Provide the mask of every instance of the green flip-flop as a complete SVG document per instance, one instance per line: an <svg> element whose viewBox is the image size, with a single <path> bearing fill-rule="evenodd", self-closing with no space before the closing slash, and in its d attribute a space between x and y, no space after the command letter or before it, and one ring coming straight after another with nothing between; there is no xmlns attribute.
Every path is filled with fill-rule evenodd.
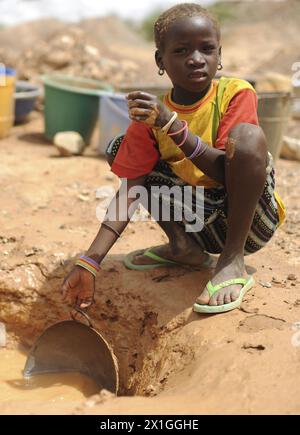
<svg viewBox="0 0 300 435"><path fill-rule="evenodd" d="M193 309L195 312L202 313L210 314L217 313L221 313L229 311L239 307L241 305L244 295L255 285L255 281L252 275L245 278L241 278L243 277L228 280L214 286L210 280L206 286L206 288L210 296L210 297L214 294L219 290L233 284L242 284L243 286L240 292L238 299L230 303L216 306L204 305L196 303L193 305Z"/></svg>
<svg viewBox="0 0 300 435"><path fill-rule="evenodd" d="M163 258L152 252L153 247L144 250L140 250L134 251L125 256L124 260L124 264L128 269L135 270L148 270L163 267L185 266L194 267L188 265ZM157 262L156 264L138 265L133 263L133 260L137 255L142 254ZM199 265L195 266L196 267L206 268L210 267L213 261L209 254L206 254L206 257L203 262Z"/></svg>

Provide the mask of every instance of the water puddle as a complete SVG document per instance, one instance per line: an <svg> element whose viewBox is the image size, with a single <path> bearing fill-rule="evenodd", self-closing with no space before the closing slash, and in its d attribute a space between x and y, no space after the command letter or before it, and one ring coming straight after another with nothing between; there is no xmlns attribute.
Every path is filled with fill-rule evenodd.
<svg viewBox="0 0 300 435"><path fill-rule="evenodd" d="M22 373L27 357L25 353L19 350L0 349L0 408L2 403L21 401L39 401L51 403L78 402L98 392L99 389L91 379L84 375L77 373L70 373L42 375L35 376L29 379L24 379Z"/></svg>

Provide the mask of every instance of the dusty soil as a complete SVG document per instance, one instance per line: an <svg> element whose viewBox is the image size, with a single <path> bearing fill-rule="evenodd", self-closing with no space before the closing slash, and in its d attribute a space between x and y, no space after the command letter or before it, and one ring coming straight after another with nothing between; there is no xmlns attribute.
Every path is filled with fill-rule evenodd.
<svg viewBox="0 0 300 435"><path fill-rule="evenodd" d="M161 269L143 272L127 271L121 262L124 254L132 250L162 243L167 239L155 222L131 222L124 234L109 253L97 280L96 303L90 311L94 323L113 347L120 366L120 397L116 398L104 391L86 402L71 406L40 403L37 396L36 404L11 402L0 408L0 413L93 413L97 414L168 413L181 414L222 413L300 413L300 342L295 323L300 321L299 271L300 255L300 242L299 163L279 160L277 167L277 187L289 209L286 224L277 233L267 248L247 259L247 267L256 274L257 285L245 298L240 309L222 315L204 316L192 312L192 304L208 279L210 272L192 271L187 268ZM30 123L14 128L11 136L0 142L1 209L0 214L0 321L4 322L9 332L9 347L14 347L17 342L29 347L45 327L68 316L68 308L61 303L60 286L75 257L89 246L99 226L96 216L96 208L101 202L94 194L99 186L118 185L118 179L110 173L108 164L95 153L96 138L83 157L59 158L55 148L44 140L42 118L35 113Z"/></svg>

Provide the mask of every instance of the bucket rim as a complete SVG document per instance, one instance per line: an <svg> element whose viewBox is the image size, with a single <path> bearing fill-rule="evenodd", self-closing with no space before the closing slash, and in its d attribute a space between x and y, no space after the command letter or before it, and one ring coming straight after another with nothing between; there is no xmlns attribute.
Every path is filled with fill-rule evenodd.
<svg viewBox="0 0 300 435"><path fill-rule="evenodd" d="M16 70L10 67L8 67L4 66L4 68L0 68L0 75L5 76L12 77L16 77Z"/></svg>
<svg viewBox="0 0 300 435"><path fill-rule="evenodd" d="M16 90L14 95L16 100L23 99L31 99L39 97L41 95L41 91L39 87L38 86L26 81L16 81ZM17 91L18 88L23 90Z"/></svg>
<svg viewBox="0 0 300 435"><path fill-rule="evenodd" d="M292 92L288 91L274 91L266 92L262 91L264 92L257 92L258 99L259 98L270 98L287 97L291 98L292 96Z"/></svg>
<svg viewBox="0 0 300 435"><path fill-rule="evenodd" d="M102 81L90 79L84 77L60 74L53 73L55 74L48 74L41 76L41 78L45 86L47 86L58 89L70 92L87 95L94 96L98 96L110 94L113 92L113 87L107 83ZM66 84L57 82L56 79L59 80L59 79L67 81L71 80L74 82L78 81L79 82L97 86L99 89L82 88L71 85Z"/></svg>

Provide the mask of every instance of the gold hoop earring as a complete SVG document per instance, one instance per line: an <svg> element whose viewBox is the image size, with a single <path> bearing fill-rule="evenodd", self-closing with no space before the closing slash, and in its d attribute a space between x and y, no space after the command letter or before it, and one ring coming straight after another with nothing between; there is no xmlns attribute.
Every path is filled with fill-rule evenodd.
<svg viewBox="0 0 300 435"><path fill-rule="evenodd" d="M223 66L221 62L220 62L217 67L217 70L222 70L223 68Z"/></svg>
<svg viewBox="0 0 300 435"><path fill-rule="evenodd" d="M158 73L158 75L162 76L163 75L164 75L165 70L163 68L159 68Z"/></svg>

